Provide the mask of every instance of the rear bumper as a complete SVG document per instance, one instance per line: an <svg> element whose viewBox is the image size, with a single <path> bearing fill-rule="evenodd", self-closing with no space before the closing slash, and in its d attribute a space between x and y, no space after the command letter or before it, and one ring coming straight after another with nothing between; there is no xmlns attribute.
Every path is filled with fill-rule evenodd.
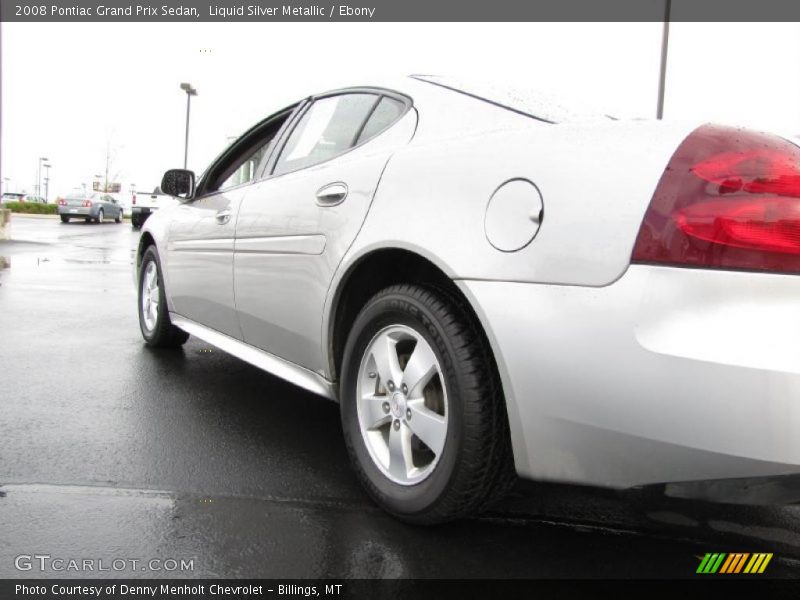
<svg viewBox="0 0 800 600"><path fill-rule="evenodd" d="M800 277L634 265L614 284L600 288L478 281L458 281L482 320L495 353L506 396L517 470L523 477L617 487L700 480L769 477L800 472Z"/></svg>
<svg viewBox="0 0 800 600"><path fill-rule="evenodd" d="M90 207L81 207L59 206L58 209L58 214L61 215L73 217L93 217L96 215L91 211L94 210Z"/></svg>

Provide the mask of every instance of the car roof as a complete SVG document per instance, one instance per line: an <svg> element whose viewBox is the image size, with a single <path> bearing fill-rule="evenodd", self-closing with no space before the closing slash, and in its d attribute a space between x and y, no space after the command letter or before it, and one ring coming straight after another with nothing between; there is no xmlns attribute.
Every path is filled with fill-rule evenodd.
<svg viewBox="0 0 800 600"><path fill-rule="evenodd" d="M352 79L349 86L345 84L329 91L346 91L350 89L383 88L406 94L416 101L420 96L456 94L466 95L480 101L549 123L564 123L589 120L605 120L614 118L580 98L568 98L530 84L523 79L519 83L510 81L487 82L483 79L420 74L413 74L404 76L377 76L353 85Z"/></svg>

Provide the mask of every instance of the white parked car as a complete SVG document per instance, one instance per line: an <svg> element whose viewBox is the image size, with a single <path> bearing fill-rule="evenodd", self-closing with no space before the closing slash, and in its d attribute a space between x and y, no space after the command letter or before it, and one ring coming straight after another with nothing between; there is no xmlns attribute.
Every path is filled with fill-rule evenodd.
<svg viewBox="0 0 800 600"><path fill-rule="evenodd" d="M45 198L40 196L24 193L4 192L0 198L0 204L4 204L13 202L30 203L46 204L47 202Z"/></svg>
<svg viewBox="0 0 800 600"><path fill-rule="evenodd" d="M193 335L293 383L340 403L345 441L357 473L372 497L389 512L409 522L434 523L479 511L504 492L515 474L526 478L622 488L657 483L776 477L800 472L800 148L780 137L717 125L582 118L526 92L475 87L436 78L415 77L312 96L267 117L225 151L196 183L193 173L178 169L165 174L162 190L183 198L177 207L158 211L144 226L136 260L141 332L149 346L176 346Z"/></svg>

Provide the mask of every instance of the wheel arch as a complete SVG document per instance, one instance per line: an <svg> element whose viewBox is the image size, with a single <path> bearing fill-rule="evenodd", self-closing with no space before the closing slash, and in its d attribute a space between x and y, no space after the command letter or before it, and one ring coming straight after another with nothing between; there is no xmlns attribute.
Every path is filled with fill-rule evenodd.
<svg viewBox="0 0 800 600"><path fill-rule="evenodd" d="M136 258L136 268L137 272L141 265L143 255L147 248L151 245L156 245L155 239L149 231L144 231L141 235L137 249Z"/></svg>
<svg viewBox="0 0 800 600"><path fill-rule="evenodd" d="M468 298L445 271L445 267L411 249L396 247L382 247L366 252L353 261L338 281L331 301L325 333L328 372L332 381L339 381L347 334L360 311L369 299L383 288L400 283L410 283L426 285L438 289L460 304L473 324L479 332L494 369L498 370L497 360L481 319Z"/></svg>

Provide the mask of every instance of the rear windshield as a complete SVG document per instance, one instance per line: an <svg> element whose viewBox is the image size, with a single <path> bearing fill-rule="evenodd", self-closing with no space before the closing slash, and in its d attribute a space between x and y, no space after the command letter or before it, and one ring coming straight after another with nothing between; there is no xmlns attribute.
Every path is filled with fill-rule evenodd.
<svg viewBox="0 0 800 600"><path fill-rule="evenodd" d="M474 80L428 75L412 75L413 78L446 88L534 118L549 123L556 123L614 118L593 107L583 105L579 102L568 101L553 94L520 86L519 87L506 84L496 84L479 80Z"/></svg>

